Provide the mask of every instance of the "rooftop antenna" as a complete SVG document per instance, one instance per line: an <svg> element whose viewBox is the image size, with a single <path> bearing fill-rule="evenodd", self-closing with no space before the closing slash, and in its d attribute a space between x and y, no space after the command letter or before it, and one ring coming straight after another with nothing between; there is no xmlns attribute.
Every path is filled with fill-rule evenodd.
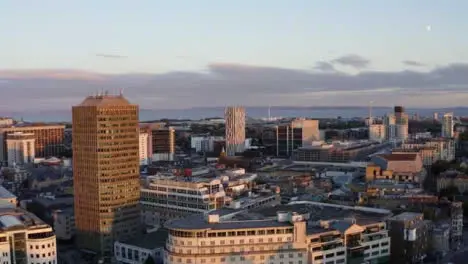
<svg viewBox="0 0 468 264"><path fill-rule="evenodd" d="M271 106L269 106L268 109L268 120L271 121Z"/></svg>

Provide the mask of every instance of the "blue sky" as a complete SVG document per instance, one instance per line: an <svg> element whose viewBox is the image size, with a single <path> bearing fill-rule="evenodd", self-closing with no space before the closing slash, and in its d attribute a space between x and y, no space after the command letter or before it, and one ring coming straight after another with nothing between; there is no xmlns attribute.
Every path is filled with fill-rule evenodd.
<svg viewBox="0 0 468 264"><path fill-rule="evenodd" d="M71 1L57 0L23 1L3 0L0 6L0 112L15 109L68 109L96 90L126 88L126 97L145 108L183 108L201 106L224 106L229 104L258 105L296 105L300 106L367 105L370 100L376 105L389 106L400 104L410 107L427 107L464 106L468 100L468 20L466 16L468 1L412 0L381 1L377 0L196 0L91 0ZM120 58L109 58L98 54L114 55ZM433 30L425 30L429 24Z"/></svg>
<svg viewBox="0 0 468 264"><path fill-rule="evenodd" d="M44 0L32 1L0 1L0 34L1 38L0 69L49 69L68 68L117 73L126 72L162 72L174 70L199 70L214 62L222 62L302 69L312 68L316 61L327 60L346 54L357 54L372 60L372 70L396 70L402 68L401 60L420 60L430 66L468 60L468 41L466 32L468 21L465 17L468 6L467 1L403 0L382 1L368 0L353 1L335 0L320 1L302 0L235 0L184 0L125 0L73 1ZM124 60L115 60L96 57L96 52L129 56ZM433 30L429 33L425 29L426 25L432 25Z"/></svg>

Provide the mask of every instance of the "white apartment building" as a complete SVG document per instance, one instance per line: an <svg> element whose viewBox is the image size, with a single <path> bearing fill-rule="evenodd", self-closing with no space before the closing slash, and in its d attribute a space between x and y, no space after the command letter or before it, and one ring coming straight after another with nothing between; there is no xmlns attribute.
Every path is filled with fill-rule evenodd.
<svg viewBox="0 0 468 264"><path fill-rule="evenodd" d="M43 222L38 218L27 211L17 208L0 208L0 263L17 264L23 263L32 264L57 264L56 238L51 227Z"/></svg>
<svg viewBox="0 0 468 264"><path fill-rule="evenodd" d="M348 219L321 221L305 212L301 213L278 211L275 216L262 216L259 212L241 213L234 213L230 215L222 215L215 212L206 215L174 220L165 223L169 233L165 249L165 264L194 263L247 263L251 264L278 263L311 264L370 263L388 258L390 254L390 241L384 220L356 219Z"/></svg>
<svg viewBox="0 0 468 264"><path fill-rule="evenodd" d="M35 158L35 137L33 133L14 132L16 133L7 134L6 145L7 148L8 164L11 167L18 165L33 163Z"/></svg>
<svg viewBox="0 0 468 264"><path fill-rule="evenodd" d="M386 129L385 125L381 124L372 124L370 125L369 126L369 140L381 142L385 140L386 138Z"/></svg>
<svg viewBox="0 0 468 264"><path fill-rule="evenodd" d="M145 184L141 189L141 202L144 214L147 211L156 213L159 217L159 221L163 222L168 219L177 218L194 214L202 214L223 207L227 198L221 180L217 179L203 179L193 178L192 181L187 181L179 177L171 176L149 176Z"/></svg>
<svg viewBox="0 0 468 264"><path fill-rule="evenodd" d="M217 141L223 141L224 137L209 136L207 135L205 136L192 136L191 139L191 148L196 150L196 152L213 152L214 150L214 143Z"/></svg>
<svg viewBox="0 0 468 264"><path fill-rule="evenodd" d="M442 122L442 131L441 136L444 138L453 138L454 136L454 120L453 113L447 113L443 115Z"/></svg>
<svg viewBox="0 0 468 264"><path fill-rule="evenodd" d="M139 138L139 149L140 165L147 165L149 164L148 153L148 144L149 134L146 132L140 131Z"/></svg>

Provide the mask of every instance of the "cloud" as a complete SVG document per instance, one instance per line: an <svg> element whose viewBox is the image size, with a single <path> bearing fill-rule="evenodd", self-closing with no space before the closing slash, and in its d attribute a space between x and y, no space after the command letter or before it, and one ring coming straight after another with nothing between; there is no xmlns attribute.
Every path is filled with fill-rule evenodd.
<svg viewBox="0 0 468 264"><path fill-rule="evenodd" d="M112 54L96 54L97 57L101 57L115 59L119 59L128 58L127 56Z"/></svg>
<svg viewBox="0 0 468 264"><path fill-rule="evenodd" d="M370 63L370 61L358 55L352 54L348 55L346 55L332 60L332 63L336 64L340 64L345 66L349 66L358 69L362 69L367 67Z"/></svg>
<svg viewBox="0 0 468 264"><path fill-rule="evenodd" d="M335 68L332 63L324 61L319 61L321 62L317 62L314 68L316 70L327 72L331 72L335 71Z"/></svg>
<svg viewBox="0 0 468 264"><path fill-rule="evenodd" d="M157 74L131 74L109 75L83 71L63 70L54 70L0 71L0 79L8 82L0 86L0 102L1 110L7 109L11 111L27 109L68 109L74 104L80 103L85 97L103 89L116 94L120 88L125 88L125 96L143 108L162 109L185 108L207 106L223 106L231 104L254 105L325 106L342 105L366 105L372 100L375 105L384 105L403 104L409 106L442 106L465 105L468 97L468 64L456 63L441 66L424 72L411 70L393 71L373 71L367 70L354 74L337 71L315 71L225 63L215 63L207 66L206 70L198 72L179 71ZM327 69L324 63L318 63L323 69Z"/></svg>
<svg viewBox="0 0 468 264"><path fill-rule="evenodd" d="M426 65L424 64L416 61L410 60L404 60L406 61L402 61L402 63L408 66L418 67L422 67Z"/></svg>

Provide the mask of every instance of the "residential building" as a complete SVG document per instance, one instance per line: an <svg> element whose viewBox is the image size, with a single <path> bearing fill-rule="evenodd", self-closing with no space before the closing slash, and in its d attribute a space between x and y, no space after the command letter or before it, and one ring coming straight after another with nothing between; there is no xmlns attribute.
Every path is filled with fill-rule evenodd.
<svg viewBox="0 0 468 264"><path fill-rule="evenodd" d="M430 242L429 231L429 223L425 221L422 213L405 212L405 213L400 214L393 217L388 220L388 224L389 234L391 238L391 250L390 263L419 263L425 256L429 247Z"/></svg>
<svg viewBox="0 0 468 264"><path fill-rule="evenodd" d="M432 240L431 247L433 250L435 254L437 254L444 255L450 251L450 225L445 223L440 225L436 225L432 230L431 234Z"/></svg>
<svg viewBox="0 0 468 264"><path fill-rule="evenodd" d="M455 151L456 153L455 140L452 138L429 138L431 139L423 138L413 140L409 140L403 143L399 148L406 149L411 149L425 147L435 148L434 153L434 162L439 160L450 161L455 160Z"/></svg>
<svg viewBox="0 0 468 264"><path fill-rule="evenodd" d="M370 125L369 126L369 140L374 141L382 142L383 141L386 139L386 129L384 124L372 124Z"/></svg>
<svg viewBox="0 0 468 264"><path fill-rule="evenodd" d="M148 132L144 130L140 130L139 137L139 151L140 161L140 165L147 165L151 162L149 162L148 147L148 142L149 136Z"/></svg>
<svg viewBox="0 0 468 264"><path fill-rule="evenodd" d="M442 121L442 125L441 136L444 138L454 138L454 120L453 113L447 113L443 115Z"/></svg>
<svg viewBox="0 0 468 264"><path fill-rule="evenodd" d="M10 126L0 127L0 161L5 163L8 161L7 142L7 135L18 132L34 134L35 139L34 141L35 157L47 158L53 156L60 156L64 149L63 143L65 126L63 125L50 125L38 123L22 123Z"/></svg>
<svg viewBox="0 0 468 264"><path fill-rule="evenodd" d="M461 194L468 192L468 177L466 174L459 171L448 171L441 173L436 179L437 192L438 192L442 191L441 190L450 188L455 187L459 192Z"/></svg>
<svg viewBox="0 0 468 264"><path fill-rule="evenodd" d="M218 141L223 141L224 137L205 135L194 135L192 136L191 137L191 148L196 150L194 151L199 152L214 152L215 150L215 142Z"/></svg>
<svg viewBox="0 0 468 264"><path fill-rule="evenodd" d="M115 242L114 249L114 254L115 258L119 264L144 264L150 257L154 262L156 264L162 264L164 257L164 248L168 235L168 231L162 228L157 231L145 234L131 240L125 241L119 241Z"/></svg>
<svg viewBox="0 0 468 264"><path fill-rule="evenodd" d="M21 165L33 163L35 158L35 137L33 133L14 132L16 133L7 134L6 144L7 150L8 166L13 167L17 165Z"/></svg>
<svg viewBox="0 0 468 264"><path fill-rule="evenodd" d="M56 238L51 227L32 214L20 208L0 208L0 263L20 264L25 263L31 264L36 263L43 263L50 264L57 263L57 257Z"/></svg>
<svg viewBox="0 0 468 264"><path fill-rule="evenodd" d="M350 207L309 202L310 204L301 204L281 206L260 209L249 212L232 212L224 214L220 211L194 217L168 221L165 226L170 230L165 249L165 263L292 263L360 263L378 261L382 261L389 258L390 252L390 240L384 219L384 214L371 212L377 209L370 209L365 215L357 210L351 210ZM297 209L301 212L292 211Z"/></svg>
<svg viewBox="0 0 468 264"><path fill-rule="evenodd" d="M386 136L388 140L401 142L407 140L408 136L408 114L404 113L404 108L401 106L394 106L394 114L388 114L384 119L384 124L386 128Z"/></svg>
<svg viewBox="0 0 468 264"><path fill-rule="evenodd" d="M234 106L225 108L225 132L226 148L226 152L227 156L235 156L236 153L241 153L244 151L245 141L245 119L246 115L245 108L237 106Z"/></svg>
<svg viewBox="0 0 468 264"><path fill-rule="evenodd" d="M152 159L154 161L158 161L162 160L167 161L171 161L174 159L175 149L175 130L171 126L166 128L160 128L152 129L152 152L153 150Z"/></svg>
<svg viewBox="0 0 468 264"><path fill-rule="evenodd" d="M140 213L139 202L140 196L139 167L140 163L139 144L138 106L131 104L121 95L110 95L106 93L88 97L80 104L73 107L73 162L74 184L74 208L77 233L77 247L95 252L107 262L113 255L114 241L127 239L139 234L140 226Z"/></svg>
<svg viewBox="0 0 468 264"><path fill-rule="evenodd" d="M422 184L427 174L427 172L423 166L421 156L417 153L393 153L391 154L381 154L372 157L372 162L367 165L366 172L366 182L371 182L377 180L394 180L398 182L407 182L417 184Z"/></svg>
<svg viewBox="0 0 468 264"><path fill-rule="evenodd" d="M276 155L279 156L288 157L292 155L295 150L302 147L306 147L311 146L314 141L320 141L319 120L296 119L287 123L279 124L276 128L276 141L277 151Z"/></svg>
<svg viewBox="0 0 468 264"><path fill-rule="evenodd" d="M385 127L385 135L387 140L391 141L396 139L396 120L394 115L390 114L389 114L384 117L383 123Z"/></svg>

